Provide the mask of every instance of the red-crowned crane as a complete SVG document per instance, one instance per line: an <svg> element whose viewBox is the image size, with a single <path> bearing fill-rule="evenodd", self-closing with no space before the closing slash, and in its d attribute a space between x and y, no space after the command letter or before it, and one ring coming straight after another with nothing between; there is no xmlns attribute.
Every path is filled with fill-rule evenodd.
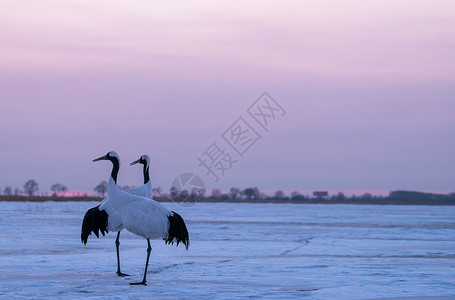
<svg viewBox="0 0 455 300"><path fill-rule="evenodd" d="M93 233L99 238L99 230L103 236L109 231L113 232L117 231L117 237L115 241L117 257L117 270L116 274L119 276L130 276L121 272L120 264L119 247L120 244L119 239L121 230L124 229L122 220L115 210L112 205L112 200L107 196L101 203L101 204L88 210L85 215L82 223L81 234L81 239L82 243L86 244L90 234ZM144 184L135 188L127 190L127 192L133 194L150 198L152 193L152 187L149 174L150 160L149 155L142 155L139 159L131 163L131 165L139 163L143 165L143 170Z"/></svg>
<svg viewBox="0 0 455 300"><path fill-rule="evenodd" d="M133 233L146 239L148 244L147 251L147 255L143 280L140 282L129 284L134 285L142 284L146 286L146 278L149 259L151 251L150 239L163 239L166 244L173 244L175 241L178 247L180 242L184 244L187 250L189 246L189 235L184 221L180 215L167 209L159 203L149 198L130 194L119 189L117 185L117 177L120 165L120 159L116 152L112 151L103 156L95 159L92 161L110 160L113 166L108 183L108 191L113 207L123 221L124 228Z"/></svg>

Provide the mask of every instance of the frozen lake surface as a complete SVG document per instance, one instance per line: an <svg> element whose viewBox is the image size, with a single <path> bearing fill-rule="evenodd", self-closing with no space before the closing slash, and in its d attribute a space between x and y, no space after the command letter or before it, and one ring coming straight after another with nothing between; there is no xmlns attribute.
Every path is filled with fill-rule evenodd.
<svg viewBox="0 0 455 300"><path fill-rule="evenodd" d="M48 299L52 298L75 299L87 298L106 299L231 299L235 298L298 299L379 299L383 298L428 299L455 299L455 207L437 206L322 205L200 203L191 207L183 207L175 203L163 203L170 209L179 212L186 221L190 235L191 243L188 253L183 247L164 245L163 241L153 241L148 276L148 286L130 286L128 282L141 281L146 257L147 241L122 230L120 250L122 271L133 276L123 278L116 276L115 232L98 239L92 235L85 247L80 241L80 227L85 211L98 204L93 202L48 202L40 203L0 202L0 298Z"/></svg>

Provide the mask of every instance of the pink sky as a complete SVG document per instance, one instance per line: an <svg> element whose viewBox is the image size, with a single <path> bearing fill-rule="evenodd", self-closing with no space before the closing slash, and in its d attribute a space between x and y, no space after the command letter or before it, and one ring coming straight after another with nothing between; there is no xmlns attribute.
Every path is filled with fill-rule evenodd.
<svg viewBox="0 0 455 300"><path fill-rule="evenodd" d="M30 178L37 180L42 191L47 191L52 183L61 182L73 190L89 190L108 176L109 164L91 164L91 159L116 149L123 161L119 177L120 184L134 185L140 182L140 171L126 164L145 153L152 157L152 178L154 185L167 189L175 176L186 171L199 173L209 188L220 188L257 186L265 190L387 190L400 189L454 191L455 187L455 5L453 1L227 1L159 2L155 1L1 1L0 6L0 190L7 186L20 187ZM234 122L265 90L288 111L249 152L217 183L205 175L195 159Z"/></svg>

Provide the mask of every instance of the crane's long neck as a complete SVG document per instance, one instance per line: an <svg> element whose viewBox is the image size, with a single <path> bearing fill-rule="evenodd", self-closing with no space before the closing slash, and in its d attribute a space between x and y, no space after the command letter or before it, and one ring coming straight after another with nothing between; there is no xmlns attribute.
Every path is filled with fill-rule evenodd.
<svg viewBox="0 0 455 300"><path fill-rule="evenodd" d="M113 166L111 174L111 177L109 178L108 187L109 198L114 208L114 209L118 210L124 203L123 199L122 198L122 192L117 185L117 177L119 170L120 164L117 158L113 158L109 160L112 162Z"/></svg>
<svg viewBox="0 0 455 300"><path fill-rule="evenodd" d="M116 185L117 183L117 177L119 170L120 164L117 158L112 158L111 161L113 165L112 171L111 172L111 176L115 183Z"/></svg>
<svg viewBox="0 0 455 300"><path fill-rule="evenodd" d="M149 172L149 166L146 164L144 164L143 168L144 184L146 184L150 181Z"/></svg>

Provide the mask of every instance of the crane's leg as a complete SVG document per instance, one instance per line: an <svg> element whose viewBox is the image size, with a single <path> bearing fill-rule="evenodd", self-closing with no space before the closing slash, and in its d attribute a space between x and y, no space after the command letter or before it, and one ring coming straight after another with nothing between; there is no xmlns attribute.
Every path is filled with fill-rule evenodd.
<svg viewBox="0 0 455 300"><path fill-rule="evenodd" d="M116 273L117 275L122 277L125 276L130 276L127 274L125 274L121 272L120 267L119 247L120 243L119 240L120 232L122 231L118 231L117 237L115 241L116 246L117 258L117 264L118 268Z"/></svg>
<svg viewBox="0 0 455 300"><path fill-rule="evenodd" d="M150 243L149 239L147 239L148 246L147 251L147 257L146 262L144 275L143 280L142 282L132 283L129 284L131 285L146 285L146 277L147 271L149 260L150 254L152 249Z"/></svg>

